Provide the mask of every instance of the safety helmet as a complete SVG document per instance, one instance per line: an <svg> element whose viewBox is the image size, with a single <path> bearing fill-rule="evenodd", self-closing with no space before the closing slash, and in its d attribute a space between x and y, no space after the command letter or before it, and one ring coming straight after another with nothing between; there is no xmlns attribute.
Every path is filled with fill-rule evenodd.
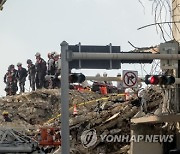
<svg viewBox="0 0 180 154"><path fill-rule="evenodd" d="M61 55L59 53L55 52L56 53L52 56L55 58L55 57L59 57Z"/></svg>
<svg viewBox="0 0 180 154"><path fill-rule="evenodd" d="M7 71L11 71L10 65L7 70Z"/></svg>
<svg viewBox="0 0 180 154"><path fill-rule="evenodd" d="M2 115L8 115L9 113L7 111L3 111Z"/></svg>
<svg viewBox="0 0 180 154"><path fill-rule="evenodd" d="M103 76L107 76L107 73L105 72L104 71Z"/></svg>
<svg viewBox="0 0 180 154"><path fill-rule="evenodd" d="M14 68L14 65L13 64L9 65L8 69L9 68L10 69Z"/></svg>
<svg viewBox="0 0 180 154"><path fill-rule="evenodd" d="M41 55L38 51L35 55L37 58L37 56L41 56Z"/></svg>
<svg viewBox="0 0 180 154"><path fill-rule="evenodd" d="M28 59L27 62L27 64L32 64L32 63L31 59Z"/></svg>
<svg viewBox="0 0 180 154"><path fill-rule="evenodd" d="M50 53L52 54L50 55L55 56L53 55L57 52L54 51Z"/></svg>
<svg viewBox="0 0 180 154"><path fill-rule="evenodd" d="M23 64L19 62L18 61L17 66L21 66Z"/></svg>
<svg viewBox="0 0 180 154"><path fill-rule="evenodd" d="M100 77L100 73L98 73L97 72L96 77Z"/></svg>

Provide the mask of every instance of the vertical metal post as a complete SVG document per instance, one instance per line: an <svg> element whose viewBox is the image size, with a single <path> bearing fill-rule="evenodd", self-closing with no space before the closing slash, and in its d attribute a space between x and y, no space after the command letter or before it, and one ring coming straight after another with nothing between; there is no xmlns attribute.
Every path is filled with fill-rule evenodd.
<svg viewBox="0 0 180 154"><path fill-rule="evenodd" d="M177 97L176 95L177 101L176 99L177 103L177 112L180 113L180 84L177 84L176 87L176 93ZM176 75L177 73L176 77L179 78L180 78L180 60L177 61L178 69L177 67L176 72L177 70ZM180 47L178 47L178 54L180 54Z"/></svg>
<svg viewBox="0 0 180 154"><path fill-rule="evenodd" d="M61 46L61 140L62 154L68 154L70 153L70 149L69 132L69 80L69 63L67 59L68 45L69 44L65 41L64 41L60 44Z"/></svg>
<svg viewBox="0 0 180 154"><path fill-rule="evenodd" d="M110 49L110 53L112 53L112 43L109 44ZM110 69L112 69L112 58L110 61Z"/></svg>
<svg viewBox="0 0 180 154"><path fill-rule="evenodd" d="M79 49L79 53L81 53L81 45L80 41L78 45ZM79 60L79 69L83 68L82 67L81 64L81 60Z"/></svg>

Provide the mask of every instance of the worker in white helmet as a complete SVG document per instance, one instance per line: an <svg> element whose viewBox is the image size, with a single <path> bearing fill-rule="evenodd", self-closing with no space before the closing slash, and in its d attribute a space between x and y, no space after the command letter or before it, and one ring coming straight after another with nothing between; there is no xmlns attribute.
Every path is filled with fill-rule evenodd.
<svg viewBox="0 0 180 154"><path fill-rule="evenodd" d="M60 86L60 81L58 77L59 76L61 75L61 54L57 53L54 54L55 68L55 73L54 86L55 88L59 88Z"/></svg>
<svg viewBox="0 0 180 154"><path fill-rule="evenodd" d="M113 86L112 81L104 81L104 83L110 86ZM103 77L107 77L107 73L105 71L103 74Z"/></svg>
<svg viewBox="0 0 180 154"><path fill-rule="evenodd" d="M118 73L117 76L120 80L121 78L121 81L117 81L117 85L118 93L124 93L125 88L124 90L123 85L123 83L122 78L120 73Z"/></svg>

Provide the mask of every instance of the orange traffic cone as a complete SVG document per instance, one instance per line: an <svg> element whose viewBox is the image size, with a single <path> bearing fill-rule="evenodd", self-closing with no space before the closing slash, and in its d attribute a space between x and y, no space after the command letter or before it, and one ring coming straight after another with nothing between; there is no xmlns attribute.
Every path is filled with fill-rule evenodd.
<svg viewBox="0 0 180 154"><path fill-rule="evenodd" d="M78 113L77 112L77 108L76 104L74 104L73 113L73 115L77 115Z"/></svg>

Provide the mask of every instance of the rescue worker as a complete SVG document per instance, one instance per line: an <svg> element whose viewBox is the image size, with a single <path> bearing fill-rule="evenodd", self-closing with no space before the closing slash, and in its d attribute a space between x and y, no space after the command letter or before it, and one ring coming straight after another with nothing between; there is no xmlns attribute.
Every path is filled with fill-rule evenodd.
<svg viewBox="0 0 180 154"><path fill-rule="evenodd" d="M113 86L112 81L104 81L104 83L108 85ZM103 77L107 77L107 73L105 71L103 74Z"/></svg>
<svg viewBox="0 0 180 154"><path fill-rule="evenodd" d="M2 114L5 122L12 122L11 118L9 118L9 113L7 111L3 111L3 113Z"/></svg>
<svg viewBox="0 0 180 154"><path fill-rule="evenodd" d="M36 71L36 87L37 89L41 89L41 88L45 87L45 77L47 69L46 65L46 61L42 58L41 59L41 55L38 51L35 55L36 57L36 61L35 65Z"/></svg>
<svg viewBox="0 0 180 154"><path fill-rule="evenodd" d="M95 92L100 92L100 88L104 83L101 81L93 81L92 88L91 90ZM98 73L97 72L96 77L100 78L98 77L101 77L100 73Z"/></svg>
<svg viewBox="0 0 180 154"><path fill-rule="evenodd" d="M50 89L54 88L53 85L54 85L55 71L55 62L54 57L53 57L55 53L53 52L49 53L48 54L47 69L47 75L45 76L46 84L45 86Z"/></svg>
<svg viewBox="0 0 180 154"><path fill-rule="evenodd" d="M96 77L101 77L100 73L98 73L97 72Z"/></svg>
<svg viewBox="0 0 180 154"><path fill-rule="evenodd" d="M11 64L8 68L7 72L4 76L4 83L6 84L5 91L6 91L6 95L15 95L18 89L17 84L17 70L15 69L13 64Z"/></svg>
<svg viewBox="0 0 180 154"><path fill-rule="evenodd" d="M50 75L55 75L55 61L53 55L54 57L54 53L52 52L53 53L48 53L48 57L47 68L47 74Z"/></svg>
<svg viewBox="0 0 180 154"><path fill-rule="evenodd" d="M12 83L12 77L10 69L8 68L7 72L4 76L4 82L6 85L5 89L4 89L6 92L6 96L11 95L12 95L12 85L11 87Z"/></svg>
<svg viewBox="0 0 180 154"><path fill-rule="evenodd" d="M17 70L16 70L14 65L12 63L9 67L12 75L15 81L17 87Z"/></svg>
<svg viewBox="0 0 180 154"><path fill-rule="evenodd" d="M54 88L60 88L60 81L58 77L61 73L61 59L60 54L56 53L54 54L55 68L55 73L54 84Z"/></svg>
<svg viewBox="0 0 180 154"><path fill-rule="evenodd" d="M25 83L27 75L27 70L26 69L22 67L22 63L18 62L17 65L18 68L17 73L17 78L19 83L20 93L25 92Z"/></svg>
<svg viewBox="0 0 180 154"><path fill-rule="evenodd" d="M60 75L61 71L61 59L60 54L56 53L55 53L53 57L54 57L55 65L55 75Z"/></svg>
<svg viewBox="0 0 180 154"><path fill-rule="evenodd" d="M13 79L13 89L12 87L13 91L13 95L15 95L18 90L17 81L17 70L16 70L14 65L12 64L11 63L10 68Z"/></svg>
<svg viewBox="0 0 180 154"><path fill-rule="evenodd" d="M105 85L107 88L107 92L110 93L117 92L117 88L114 86L113 85L112 81L104 81ZM107 73L105 71L103 74L103 77L107 77Z"/></svg>
<svg viewBox="0 0 180 154"><path fill-rule="evenodd" d="M121 79L121 81L117 81L117 85L118 93L124 93L125 90L123 86L123 82L121 76L120 72L119 74L118 72L117 77Z"/></svg>
<svg viewBox="0 0 180 154"><path fill-rule="evenodd" d="M103 77L107 77L107 73L105 71L103 74ZM104 82L106 85L108 81L104 81Z"/></svg>
<svg viewBox="0 0 180 154"><path fill-rule="evenodd" d="M30 82L30 86L32 89L32 91L35 91L35 78L36 72L35 65L33 64L31 59L28 59L27 61L28 67L27 65L28 69L28 78Z"/></svg>

